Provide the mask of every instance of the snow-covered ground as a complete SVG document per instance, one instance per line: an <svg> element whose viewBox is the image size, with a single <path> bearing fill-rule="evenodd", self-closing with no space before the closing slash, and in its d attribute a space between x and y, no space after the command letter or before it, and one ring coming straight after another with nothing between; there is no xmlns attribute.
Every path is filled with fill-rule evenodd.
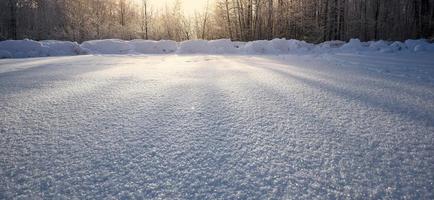
<svg viewBox="0 0 434 200"><path fill-rule="evenodd" d="M151 56L113 55L88 55L82 56L0 60L0 199L246 199L434 199L434 55L428 52L409 52L387 53L360 51L356 53L351 52L271 56L236 55L155 55Z"/></svg>

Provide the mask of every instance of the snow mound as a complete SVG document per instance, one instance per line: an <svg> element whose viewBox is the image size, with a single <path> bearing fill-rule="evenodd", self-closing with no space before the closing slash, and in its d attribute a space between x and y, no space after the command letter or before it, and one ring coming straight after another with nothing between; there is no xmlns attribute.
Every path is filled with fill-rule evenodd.
<svg viewBox="0 0 434 200"><path fill-rule="evenodd" d="M0 58L23 58L34 57L57 56L69 56L74 55L85 54L85 51L81 48L79 44L75 42L62 41L58 41L50 40L37 42L37 41L30 40L26 39L27 40L11 40L0 42Z"/></svg>
<svg viewBox="0 0 434 200"><path fill-rule="evenodd" d="M427 51L428 52L434 52L434 44L429 43L427 40L423 39L416 40L412 40L410 39L405 41L405 44L410 51L419 52Z"/></svg>
<svg viewBox="0 0 434 200"><path fill-rule="evenodd" d="M164 40L160 41L142 40L132 40L130 43L135 53L144 54L166 54L175 52L177 49L177 43L174 41Z"/></svg>
<svg viewBox="0 0 434 200"><path fill-rule="evenodd" d="M179 54L206 54L210 53L210 49L208 45L208 41L204 40L191 40L187 41L184 41L180 43L179 48L177 52Z"/></svg>
<svg viewBox="0 0 434 200"><path fill-rule="evenodd" d="M235 48L239 50L239 49L243 49L246 44L246 42L236 41L232 41L233 44Z"/></svg>
<svg viewBox="0 0 434 200"><path fill-rule="evenodd" d="M40 43L44 46L48 48L48 53L47 51L48 56L63 56L76 55L83 54L85 53L78 43L75 42L63 41L45 40L47 41L41 41Z"/></svg>
<svg viewBox="0 0 434 200"><path fill-rule="evenodd" d="M274 39L270 41L272 48L277 52L282 54L289 53L291 49L291 47L289 41L285 39Z"/></svg>
<svg viewBox="0 0 434 200"><path fill-rule="evenodd" d="M331 41L327 41L322 43L316 46L319 48L329 49L338 48L342 47L344 44L347 44L343 41L338 40L335 40Z"/></svg>
<svg viewBox="0 0 434 200"><path fill-rule="evenodd" d="M348 43L344 44L340 49L340 50L352 52L363 51L366 45L365 45L358 39L351 39Z"/></svg>
<svg viewBox="0 0 434 200"><path fill-rule="evenodd" d="M0 50L0 59L5 58L12 58L13 57L10 52L9 52L5 50Z"/></svg>
<svg viewBox="0 0 434 200"><path fill-rule="evenodd" d="M301 53L305 53L314 49L315 45L313 44L308 43L304 41L302 41L291 39L290 41L289 39L289 44L291 51Z"/></svg>
<svg viewBox="0 0 434 200"><path fill-rule="evenodd" d="M321 43L317 45L313 48L313 52L318 53L328 53L335 52L339 51L339 50L342 46L346 44L344 41L334 40L332 41L328 41Z"/></svg>
<svg viewBox="0 0 434 200"><path fill-rule="evenodd" d="M91 53L98 54L127 54L131 53L132 47L128 42L122 40L114 39L108 39L106 40L99 40L89 41L85 42L80 45L81 47L82 48Z"/></svg>
<svg viewBox="0 0 434 200"><path fill-rule="evenodd" d="M244 43L238 42L233 42L229 39L221 39L217 40L213 40L209 41L203 40L192 40L188 41L180 42L179 47L176 53L181 54L228 54L241 53L243 46L244 48Z"/></svg>
<svg viewBox="0 0 434 200"><path fill-rule="evenodd" d="M41 57L48 56L49 48L44 46L43 47L42 43L31 40L9 40L1 42L0 43L0 51L2 51L2 58L5 54L6 55L5 57L21 58L34 57Z"/></svg>
<svg viewBox="0 0 434 200"><path fill-rule="evenodd" d="M390 46L390 42L386 42L386 41L381 40L379 41L371 42L369 45L370 48L376 51L379 51L385 53L390 53L394 51L392 47Z"/></svg>
<svg viewBox="0 0 434 200"><path fill-rule="evenodd" d="M272 43L268 41L264 40L260 40L256 41L248 42L244 47L244 52L247 54L276 54L277 52L277 50L273 48Z"/></svg>
<svg viewBox="0 0 434 200"><path fill-rule="evenodd" d="M213 40L208 42L208 46L210 49L210 53L217 54L230 54L239 53L239 50L235 44L229 39L222 39L218 40Z"/></svg>
<svg viewBox="0 0 434 200"><path fill-rule="evenodd" d="M394 52L400 51L403 51L408 50L407 46L403 43L398 41L394 42L390 45L390 47Z"/></svg>
<svg viewBox="0 0 434 200"><path fill-rule="evenodd" d="M414 52L434 52L434 45L423 39L417 40L407 40L404 42L378 41L362 42L358 39L352 39L347 43L340 41L329 41L318 44L313 44L297 40L288 40L284 39L262 40L247 42L239 42L226 39L213 40L209 41L205 40L193 40L178 42L167 40L156 41L148 40L136 40L126 41L117 39L97 40L83 42L81 45L75 42L47 40L48 41L18 40L9 40L0 42L0 58L22 58L33 57L56 56L65 56L85 54L191 54L251 54L255 55L260 54L306 54L313 53L317 54L332 53L349 53L370 52L391 53L403 51Z"/></svg>

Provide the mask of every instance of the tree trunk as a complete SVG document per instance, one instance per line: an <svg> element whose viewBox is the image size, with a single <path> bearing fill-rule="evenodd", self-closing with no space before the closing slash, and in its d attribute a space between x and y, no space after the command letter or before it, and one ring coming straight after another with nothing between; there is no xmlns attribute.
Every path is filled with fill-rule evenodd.
<svg viewBox="0 0 434 200"><path fill-rule="evenodd" d="M253 25L252 27L253 21L252 23L253 19L253 11L252 0L248 0L247 10L247 14L246 29L248 31L247 33L247 37L246 35L247 40L251 40L253 39L252 36L253 30L252 32Z"/></svg>
<svg viewBox="0 0 434 200"><path fill-rule="evenodd" d="M278 37L283 37L285 34L285 20L284 20L286 17L284 6L284 0L278 0L278 13L277 22L276 26L277 32Z"/></svg>
<svg viewBox="0 0 434 200"><path fill-rule="evenodd" d="M202 31L202 39L205 39L206 30L206 26L208 18L208 11L209 1L207 0L207 3L204 17Z"/></svg>
<svg viewBox="0 0 434 200"><path fill-rule="evenodd" d="M147 0L143 0L144 13L145 23L145 39L147 40L149 39L148 30L149 23L148 20L148 15Z"/></svg>
<svg viewBox="0 0 434 200"><path fill-rule="evenodd" d="M244 14L242 4L241 5L240 0L236 0L237 4L238 12L238 16L240 31L240 35L241 35L240 39L242 40L246 40L245 33L244 27L245 29Z"/></svg>
<svg viewBox="0 0 434 200"><path fill-rule="evenodd" d="M267 24L268 29L268 33L267 37L268 39L272 39L273 37L273 0L268 0L268 26ZM284 16L279 16L282 17Z"/></svg>
<svg viewBox="0 0 434 200"><path fill-rule="evenodd" d="M233 39L232 30L231 20L230 15L229 5L229 1L227 0L225 0L225 4L227 19L228 27L229 35L231 40Z"/></svg>
<svg viewBox="0 0 434 200"><path fill-rule="evenodd" d="M252 39L256 39L256 40L261 38L262 37L261 30L260 12L260 7L261 1L259 0L255 0L255 10L254 17L255 15L255 20L253 24ZM256 36L255 38L255 34L256 32Z"/></svg>
<svg viewBox="0 0 434 200"><path fill-rule="evenodd" d="M374 34L375 34L374 37L375 40L378 40L379 32L379 22L380 6L380 1L377 0L376 2L375 17L375 24L374 31L375 29Z"/></svg>
<svg viewBox="0 0 434 200"><path fill-rule="evenodd" d="M329 25L330 21L329 16L329 0L326 0L325 7L325 20L323 36L323 40L325 41L329 40Z"/></svg>
<svg viewBox="0 0 434 200"><path fill-rule="evenodd" d="M17 9L16 0L9 0L10 17L9 32L9 38L15 40L17 39Z"/></svg>

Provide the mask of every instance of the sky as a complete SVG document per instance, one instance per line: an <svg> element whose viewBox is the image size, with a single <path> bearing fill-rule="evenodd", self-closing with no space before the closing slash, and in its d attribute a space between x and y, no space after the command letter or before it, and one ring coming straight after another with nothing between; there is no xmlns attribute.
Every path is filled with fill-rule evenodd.
<svg viewBox="0 0 434 200"><path fill-rule="evenodd" d="M190 15L194 15L195 11L202 11L206 8L207 0L180 0L182 4L183 11L187 14ZM150 4L155 8L160 9L164 8L166 4L170 6L172 6L176 0L149 0ZM214 0L209 0L210 4ZM138 0L140 1L142 0Z"/></svg>

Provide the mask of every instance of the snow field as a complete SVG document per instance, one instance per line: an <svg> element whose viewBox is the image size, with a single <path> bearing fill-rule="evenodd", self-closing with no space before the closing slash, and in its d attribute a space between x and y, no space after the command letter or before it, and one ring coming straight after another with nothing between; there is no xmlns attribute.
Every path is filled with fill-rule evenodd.
<svg viewBox="0 0 434 200"><path fill-rule="evenodd" d="M140 40L141 39L128 41L116 39L87 41L80 44L75 42L59 41L47 41L19 40L15 41L11 40L0 42L0 58L18 58L75 55L88 54L218 54L289 54L312 53L318 54L335 52L339 53L348 52L375 52L388 53L404 51L409 52L434 52L434 44L429 43L425 40L408 40L403 43L399 42L380 41L362 42L357 39L352 39L347 43L340 41L330 41L315 45L303 41L282 39L264 40L248 42L234 42L228 39L224 39L208 41L204 40L194 40L179 42L164 40L160 41Z"/></svg>
<svg viewBox="0 0 434 200"><path fill-rule="evenodd" d="M123 56L99 55L0 60L0 188L0 199L186 199L190 200L217 199L331 199L434 199L434 62L429 53L380 54L372 52L361 54L344 53L315 55L180 55ZM323 46L340 46L341 42L330 42Z"/></svg>

